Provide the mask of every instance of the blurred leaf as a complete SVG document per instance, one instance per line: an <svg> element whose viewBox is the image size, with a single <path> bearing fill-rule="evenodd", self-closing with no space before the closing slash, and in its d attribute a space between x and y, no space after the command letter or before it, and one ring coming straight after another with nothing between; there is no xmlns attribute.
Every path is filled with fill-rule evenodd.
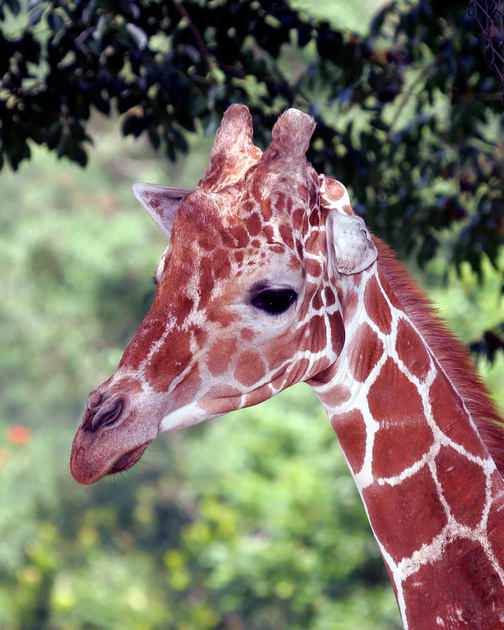
<svg viewBox="0 0 504 630"><path fill-rule="evenodd" d="M128 23L125 27L126 30L135 43L139 50L144 50L147 46L148 42L148 38L144 30L134 24Z"/></svg>
<svg viewBox="0 0 504 630"><path fill-rule="evenodd" d="M13 15L16 16L19 14L20 10L20 5L19 0L6 0L5 3L8 8Z"/></svg>
<svg viewBox="0 0 504 630"><path fill-rule="evenodd" d="M28 18L28 27L31 28L38 24L46 10L46 6L42 5L43 6L37 6L30 11Z"/></svg>
<svg viewBox="0 0 504 630"><path fill-rule="evenodd" d="M504 351L504 323L502 323L493 330L486 330L480 340L471 342L470 347L471 351L478 357L484 356L490 363L494 363L498 351Z"/></svg>

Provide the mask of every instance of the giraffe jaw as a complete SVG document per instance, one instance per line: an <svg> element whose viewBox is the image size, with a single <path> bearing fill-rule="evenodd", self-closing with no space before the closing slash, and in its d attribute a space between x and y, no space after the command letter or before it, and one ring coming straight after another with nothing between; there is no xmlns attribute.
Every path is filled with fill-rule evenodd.
<svg viewBox="0 0 504 630"><path fill-rule="evenodd" d="M150 441L140 446L135 448L121 456L116 460L111 469L106 472L105 475L112 475L126 470L130 468L136 464L140 459L143 454L147 448L151 443Z"/></svg>
<svg viewBox="0 0 504 630"><path fill-rule="evenodd" d="M210 413L206 411L198 404L199 400L195 400L177 409L175 409L164 415L160 423L159 433L174 431L184 429L223 415L226 411L215 413Z"/></svg>

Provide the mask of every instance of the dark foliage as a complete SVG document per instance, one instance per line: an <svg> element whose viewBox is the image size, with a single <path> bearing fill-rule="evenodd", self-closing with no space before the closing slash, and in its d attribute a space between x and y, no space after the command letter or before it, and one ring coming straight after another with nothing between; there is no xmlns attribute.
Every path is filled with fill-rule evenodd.
<svg viewBox="0 0 504 630"><path fill-rule="evenodd" d="M498 351L504 351L504 323L502 323L493 330L487 330L480 339L470 344L470 350L478 356L484 356L488 361L493 362Z"/></svg>
<svg viewBox="0 0 504 630"><path fill-rule="evenodd" d="M485 41L486 57L489 65L492 69L500 78L500 85L504 102L504 9L500 0L469 0L469 11L471 16L475 19L481 30Z"/></svg>
<svg viewBox="0 0 504 630"><path fill-rule="evenodd" d="M441 252L450 267L467 261L479 275L484 253L495 267L504 236L504 124L499 76L486 57L485 39L475 16L468 13L466 1L391 2L375 18L366 37L344 32L292 9L285 1L251 0L205 2L169 0L29 0L24 15L24 26L13 32L0 31L0 165L5 159L13 169L30 156L30 141L44 146L84 166L86 162L87 124L94 108L105 114L120 113L123 135L147 135L153 146L162 149L171 160L188 150L187 136L198 128L213 134L225 109L233 102L246 102L254 115L258 144L266 144L273 121L284 108L293 105L311 113L318 123L309 157L319 171L335 176L351 188L357 212L365 216L369 227L397 249L401 256L414 256L421 266ZM17 0L7 0L0 8L0 19L10 12L21 21L24 6Z"/></svg>

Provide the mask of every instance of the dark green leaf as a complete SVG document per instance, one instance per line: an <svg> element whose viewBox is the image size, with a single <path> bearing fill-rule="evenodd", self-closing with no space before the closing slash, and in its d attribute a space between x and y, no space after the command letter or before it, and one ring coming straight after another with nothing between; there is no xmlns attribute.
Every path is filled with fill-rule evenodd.
<svg viewBox="0 0 504 630"><path fill-rule="evenodd" d="M29 28L33 28L37 24L38 24L46 10L46 7L42 5L37 7L30 11L28 18L28 24Z"/></svg>
<svg viewBox="0 0 504 630"><path fill-rule="evenodd" d="M15 16L19 15L20 9L20 4L19 0L5 0L5 2L9 9L11 13Z"/></svg>

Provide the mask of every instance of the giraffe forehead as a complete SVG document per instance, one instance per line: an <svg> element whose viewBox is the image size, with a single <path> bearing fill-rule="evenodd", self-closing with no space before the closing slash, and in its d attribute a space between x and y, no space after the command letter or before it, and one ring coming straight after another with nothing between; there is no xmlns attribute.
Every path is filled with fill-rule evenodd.
<svg viewBox="0 0 504 630"><path fill-rule="evenodd" d="M263 281L266 285L289 284L298 285L304 276L303 265L296 250L290 248L281 242L267 242L265 238L255 237L244 248L238 245L228 246L223 241L215 242L213 247L206 249L194 242L185 256L175 256L165 255L159 264L163 268L162 277L171 287L169 294L183 293L199 300L221 298L224 293L228 292L228 299L232 301L233 297L229 292L234 290L244 292L254 283Z"/></svg>
<svg viewBox="0 0 504 630"><path fill-rule="evenodd" d="M264 254L258 255L258 251L266 248L269 253L282 253L289 248L299 254L296 244L298 230L294 225L293 218L289 213L275 214L270 209L272 199L266 198L260 203L241 197L232 198L228 196L215 199L206 207L190 205L182 208L173 229L170 249L178 260L187 261L189 255L192 264L203 258L211 257L217 266L228 256L240 260L250 258L264 258ZM240 252L238 256L234 256L236 252Z"/></svg>
<svg viewBox="0 0 504 630"><path fill-rule="evenodd" d="M236 240L236 246L244 246L249 239L263 234L269 242L280 227L285 228L295 225L298 230L302 227L301 216L311 214L320 204L320 183L314 169L306 163L306 176L300 181L300 177L269 169L268 164L253 167L237 182L220 190L210 192L199 186L182 200L175 223L174 231L189 231L206 243L209 237L219 235Z"/></svg>

